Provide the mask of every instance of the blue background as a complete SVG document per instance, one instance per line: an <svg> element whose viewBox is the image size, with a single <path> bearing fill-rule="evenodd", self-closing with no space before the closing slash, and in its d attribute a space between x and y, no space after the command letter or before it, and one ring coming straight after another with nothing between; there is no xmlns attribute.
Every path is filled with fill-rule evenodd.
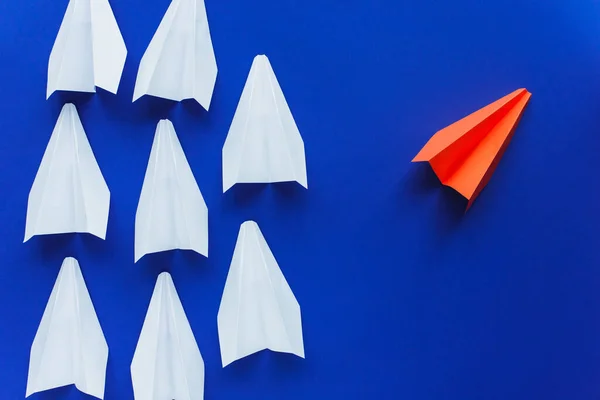
<svg viewBox="0 0 600 400"><path fill-rule="evenodd" d="M60 93L45 101L48 57L68 1L3 1L0 11L0 399L24 398L30 346L64 256L78 258L110 348L105 399L133 399L129 367L158 272L170 270L206 363L206 399L439 399L464 400L597 399L600 395L600 287L598 158L600 149L600 3L594 0L416 1L206 0L219 74L209 114L192 101L177 103L147 97L131 104L138 63L170 1L166 0L111 0L129 52L118 95ZM302 307L307 360L263 351L221 369L216 316L240 223L256 219ZM86 234L37 237L22 245L28 193L60 110L65 101L74 101L112 195L106 242ZM309 191L296 184L239 185L225 195L221 194L221 150L254 55L268 54L306 144ZM210 210L210 258L186 251L150 255L133 265L134 217L157 120L171 118ZM428 167L409 162L434 132L521 86L534 93L514 137L488 186L465 215L465 202L450 189L442 188ZM87 399L72 386L36 395L31 399Z"/></svg>

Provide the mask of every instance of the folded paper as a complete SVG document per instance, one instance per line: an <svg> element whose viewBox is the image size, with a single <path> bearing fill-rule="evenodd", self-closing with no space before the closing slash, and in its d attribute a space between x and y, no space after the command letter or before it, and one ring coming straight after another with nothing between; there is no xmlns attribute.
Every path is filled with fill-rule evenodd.
<svg viewBox="0 0 600 400"><path fill-rule="evenodd" d="M41 235L76 232L93 234L101 239L105 238L109 211L110 193L93 153L74 104L65 104L61 112L41 162L29 195L26 223L25 241L36 235Z"/></svg>
<svg viewBox="0 0 600 400"><path fill-rule="evenodd" d="M78 261L69 257L64 260L49 299L31 348L28 377L27 382L26 397L38 392L72 384L80 391L103 400L105 385L105 378L108 355L108 347L80 269Z"/></svg>
<svg viewBox="0 0 600 400"><path fill-rule="evenodd" d="M49 58L47 92L47 99L56 90L87 92L95 92L95 87L99 87L116 95L127 55L127 50L108 0L70 0Z"/></svg>
<svg viewBox="0 0 600 400"><path fill-rule="evenodd" d="M169 120L161 120L157 127L138 205L135 223L135 262L146 254L175 249L191 250L208 257L208 210L172 124Z"/></svg>
<svg viewBox="0 0 600 400"><path fill-rule="evenodd" d="M471 206L477 196L488 182L513 135L520 118L531 96L527 89L519 89L445 128L436 133L415 157L412 162L428 162L442 183L454 189L468 200L467 209Z"/></svg>
<svg viewBox="0 0 600 400"><path fill-rule="evenodd" d="M169 272L164 272L159 275L142 328L131 366L131 371L135 400L162 400L173 399L202 400L204 393L204 363L189 323Z"/></svg>
<svg viewBox="0 0 600 400"><path fill-rule="evenodd" d="M295 181L307 188L307 178L304 143L270 63L266 55L259 55L255 57L238 105L223 148L223 193L237 183L267 183Z"/></svg>
<svg viewBox="0 0 600 400"><path fill-rule="evenodd" d="M257 224L252 221L246 221L241 225L218 313L218 329L222 362L223 367L237 360L259 351L266 349L278 352L291 353L304 358L304 350L300 306L280 269Z"/></svg>
<svg viewBox="0 0 600 400"><path fill-rule="evenodd" d="M146 94L153 96L178 101L186 99L195 99L204 109L208 110L210 105L217 74L217 66L208 23L204 0L172 0L140 63L134 93L133 102Z"/></svg>

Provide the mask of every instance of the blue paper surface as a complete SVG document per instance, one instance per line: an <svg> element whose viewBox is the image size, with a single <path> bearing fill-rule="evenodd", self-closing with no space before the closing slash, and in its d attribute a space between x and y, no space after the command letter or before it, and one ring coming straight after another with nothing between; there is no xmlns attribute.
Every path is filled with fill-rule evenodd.
<svg viewBox="0 0 600 400"><path fill-rule="evenodd" d="M166 0L111 0L129 52L118 96L100 90L97 94L55 94L45 101L48 57L68 1L1 1L0 9L0 400L24 398L30 347L64 256L77 257L109 346L105 400L133 399L129 367L157 276L162 270L171 272L206 364L206 399L290 399L532 400L594 399L600 395L600 217L600 185L598 163L600 141L600 4L595 1L528 0L386 1L205 0L220 74L209 114L192 101L177 103L147 97L131 104L137 66L170 1ZM216 317L239 226L246 219L257 220L302 308L306 360L264 351L221 369ZM112 196L106 242L85 234L37 237L22 245L28 193L60 109L65 101L74 101ZM269 58L306 144L309 191L296 184L239 185L222 195L221 150L254 55L265 53ZM190 252L171 252L148 256L133 264L134 217L157 121L171 118L209 208L209 259ZM436 131L521 86L534 94L512 141L491 180L467 214L458 194L441 187L427 166L410 164L410 160ZM72 386L31 396L35 399L84 399Z"/></svg>

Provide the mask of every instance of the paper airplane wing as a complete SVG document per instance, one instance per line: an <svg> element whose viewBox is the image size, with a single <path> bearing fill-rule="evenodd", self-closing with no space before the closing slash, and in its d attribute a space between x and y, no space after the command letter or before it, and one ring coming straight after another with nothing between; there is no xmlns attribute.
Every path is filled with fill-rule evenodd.
<svg viewBox="0 0 600 400"><path fill-rule="evenodd" d="M145 94L177 101L194 98L205 110L209 109L217 74L217 66L211 39L204 0L172 0L140 63L134 93L133 102Z"/></svg>
<svg viewBox="0 0 600 400"><path fill-rule="evenodd" d="M118 88L125 62L127 51L121 34L108 0L70 0L50 55L48 71L47 98L56 90L87 92L95 92L95 86L100 87L112 93L116 93Z"/></svg>
<svg viewBox="0 0 600 400"><path fill-rule="evenodd" d="M307 189L307 178L304 143L267 56L257 55L254 60L231 125L223 149L223 193L237 183L266 183L296 181Z"/></svg>
<svg viewBox="0 0 600 400"><path fill-rule="evenodd" d="M104 395L105 377L108 355L108 347L86 286L77 260L69 257L64 260L57 279L52 291L31 348L26 397L38 392L73 384L83 393L102 399Z"/></svg>
<svg viewBox="0 0 600 400"><path fill-rule="evenodd" d="M218 329L223 367L239 359L264 349L280 352L291 353L304 358L304 350L300 307L264 238L257 224L252 221L246 221L241 226L221 302L218 314Z"/></svg>
<svg viewBox="0 0 600 400"><path fill-rule="evenodd" d="M460 120L436 133L416 156L412 162L429 162L435 173L443 184L453 188L467 199L470 206L479 193L487 183L512 137L519 120L531 96L527 89L520 89Z"/></svg>
<svg viewBox="0 0 600 400"><path fill-rule="evenodd" d="M159 275L150 303L131 365L131 371L135 400L147 400L176 399L199 400L203 399L204 387L204 363L187 318L170 275L166 271Z"/></svg>
<svg viewBox="0 0 600 400"><path fill-rule="evenodd" d="M135 228L135 262L146 254L174 249L191 250L208 257L208 209L188 163L173 126L169 120L161 120L157 127L137 210Z"/></svg>
<svg viewBox="0 0 600 400"><path fill-rule="evenodd" d="M76 232L93 234L101 239L105 238L109 211L110 193L93 153L74 104L65 104L61 112L41 162L29 195L26 223L25 241L36 235Z"/></svg>

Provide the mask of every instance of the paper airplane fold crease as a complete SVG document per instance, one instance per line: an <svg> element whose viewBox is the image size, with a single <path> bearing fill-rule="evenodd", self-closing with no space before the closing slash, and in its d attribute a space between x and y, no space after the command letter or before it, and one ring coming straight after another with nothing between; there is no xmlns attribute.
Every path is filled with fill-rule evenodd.
<svg viewBox="0 0 600 400"><path fill-rule="evenodd" d="M169 120L161 120L157 127L138 205L135 222L135 262L146 254L175 249L191 250L208 257L208 210L172 124Z"/></svg>
<svg viewBox="0 0 600 400"><path fill-rule="evenodd" d="M27 382L26 397L38 392L73 384L82 392L100 399L104 396L106 370L108 355L108 347L78 263L74 258L69 257L64 260L49 299L31 348L28 377Z"/></svg>
<svg viewBox="0 0 600 400"><path fill-rule="evenodd" d="M169 399L202 400L204 393L204 363L189 323L169 272L164 272L159 275L142 328L131 365L131 371L135 400L164 400Z"/></svg>
<svg viewBox="0 0 600 400"><path fill-rule="evenodd" d="M308 188L304 143L283 93L268 59L265 55L258 55L254 59L223 148L223 193L237 183L269 183L295 181Z"/></svg>
<svg viewBox="0 0 600 400"><path fill-rule="evenodd" d="M44 154L29 195L26 222L25 241L36 235L41 235L76 232L93 234L101 239L105 238L109 213L110 193L93 153L74 104L65 104L63 107Z"/></svg>
<svg viewBox="0 0 600 400"><path fill-rule="evenodd" d="M422 149L412 161L429 163L442 184L451 187L467 199L469 208L489 180L513 135L522 114L531 96L527 89L519 89L508 95L437 132Z"/></svg>
<svg viewBox="0 0 600 400"><path fill-rule="evenodd" d="M266 349L278 352L291 353L304 358L304 349L300 307L295 297L257 224L252 221L246 221L241 225L218 313L218 330L222 362L223 367L237 360L259 351Z"/></svg>
<svg viewBox="0 0 600 400"><path fill-rule="evenodd" d="M140 63L133 96L134 102L145 94L176 101L187 99L195 99L205 110L209 109L217 75L217 66L208 23L204 0L172 0Z"/></svg>
<svg viewBox="0 0 600 400"><path fill-rule="evenodd" d="M56 90L87 92L96 92L95 87L99 87L116 95L127 55L127 50L108 0L70 0L49 58L47 92L47 99Z"/></svg>

